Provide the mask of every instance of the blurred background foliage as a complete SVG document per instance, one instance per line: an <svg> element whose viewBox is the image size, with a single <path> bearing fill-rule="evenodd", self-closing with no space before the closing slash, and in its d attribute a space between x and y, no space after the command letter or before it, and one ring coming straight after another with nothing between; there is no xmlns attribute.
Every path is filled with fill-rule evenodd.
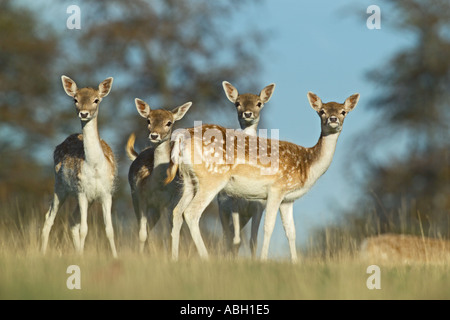
<svg viewBox="0 0 450 320"><path fill-rule="evenodd" d="M356 155L364 165L363 172L358 174L357 180L363 194L352 210L342 213L343 217L337 225L317 230L312 237L320 250L327 254L335 250L327 245L333 242L333 246L346 246L352 250L357 247L356 243L368 236L384 233L410 233L425 236L449 238L450 234L450 134L450 2L446 1L399 0L394 2L384 1L392 6L392 10L389 14L391 24L404 32L414 34L415 44L395 53L387 63L367 72L367 80L373 83L374 93L366 107L376 112L376 116L366 120L369 130L358 137L354 143ZM406 150L401 152L399 156L391 156L382 161L374 157L374 150L385 142L405 139Z"/></svg>
<svg viewBox="0 0 450 320"><path fill-rule="evenodd" d="M245 79L246 83L254 84L258 71L258 51L261 35L261 30L242 31L225 28L223 22L232 19L234 10L250 5L253 1L208 1L204 0L184 1L177 0L151 1L138 0L130 2L116 1L92 1L81 8L82 26L80 30L68 30L65 23L70 14L56 10L52 3L44 1L37 7L25 6L6 0L0 4L1 49L0 54L0 145L2 156L0 167L0 200L4 201L12 197L33 197L37 200L48 199L52 191L53 177L51 167L52 149L68 135L81 130L70 99L63 92L60 78L63 73L74 79L80 87L89 86L96 87L105 78L111 76L115 78L112 91L102 104L99 120L101 136L113 147L120 162L121 174L126 175L129 164L123 151L128 135L136 130L138 138L137 148L142 150L147 144L146 122L137 113L134 104L134 97L145 99L151 107L172 109L188 101L194 101L194 107L178 126L191 125L194 119L202 119L205 123L222 115L235 116L223 96L221 82L225 79ZM62 24L55 25L53 16L60 16ZM60 4L59 9L69 6Z"/></svg>
<svg viewBox="0 0 450 320"><path fill-rule="evenodd" d="M232 22L238 9L246 6L255 5L256 1L220 0L179 0L91 1L82 8L82 30L68 30L65 25L68 14L58 11L46 0L40 7L28 6L9 0L3 0L0 4L0 204L13 200L41 203L50 201L53 188L52 149L68 135L81 130L73 109L72 102L62 90L60 75L65 74L73 78L79 86L95 86L108 76L116 77L112 91L102 104L99 120L101 135L115 150L120 166L120 184L115 202L116 211L132 213L126 176L130 164L123 150L129 134L135 130L138 137L137 150L146 146L146 124L134 109L134 97L142 98L152 106L172 108L192 100L194 105L178 127L191 126L195 118L209 123L224 118L230 127L237 127L235 116L230 110L221 88L222 80L237 80L256 90L265 84L258 83L258 76L263 70L261 65L262 45L269 31L255 23L253 28L242 28ZM449 236L450 224L449 122L450 118L450 5L448 1L401 0L387 3L392 7L391 23L415 36L415 44L395 53L386 64L367 72L367 80L373 83L373 97L366 107L377 111L377 118L367 119L367 125L374 128L362 134L355 140L355 151L358 162L365 163L363 172L357 177L362 196L351 211L342 212L341 223L316 230L311 237L319 250L325 250L330 238L359 240L368 235L389 232L418 233L440 237ZM407 148L399 157L379 161L372 157L372 150L396 136L406 136ZM60 16L57 23L48 17ZM69 3L58 7L65 9Z"/></svg>

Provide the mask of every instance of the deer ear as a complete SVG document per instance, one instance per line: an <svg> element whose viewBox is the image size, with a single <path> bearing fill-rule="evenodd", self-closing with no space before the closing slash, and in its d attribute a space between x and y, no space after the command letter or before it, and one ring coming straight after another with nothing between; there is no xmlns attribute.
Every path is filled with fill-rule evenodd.
<svg viewBox="0 0 450 320"><path fill-rule="evenodd" d="M148 104L144 101L140 99L136 98L135 101L136 106L137 110L142 117L144 118L148 118L149 115L151 110Z"/></svg>
<svg viewBox="0 0 450 320"><path fill-rule="evenodd" d="M68 96L74 97L77 91L77 86L75 82L70 78L64 75L62 75L61 78L63 86L64 89Z"/></svg>
<svg viewBox="0 0 450 320"><path fill-rule="evenodd" d="M99 84L99 94L101 98L106 97L109 93L111 89L113 81L113 77L109 77Z"/></svg>
<svg viewBox="0 0 450 320"><path fill-rule="evenodd" d="M345 110L348 112L354 109L356 106L359 100L360 96L359 94L354 94L347 98L344 104Z"/></svg>
<svg viewBox="0 0 450 320"><path fill-rule="evenodd" d="M267 103L270 99L273 94L275 88L275 84L273 83L264 88L260 93L260 98L263 103Z"/></svg>
<svg viewBox="0 0 450 320"><path fill-rule="evenodd" d="M226 95L229 100L233 103L235 103L238 97L238 90L230 83L226 81L223 81L222 84L223 87Z"/></svg>
<svg viewBox="0 0 450 320"><path fill-rule="evenodd" d="M191 106L192 104L192 102L188 102L178 107L173 110L172 111L172 112L174 116L174 120L177 121L182 119Z"/></svg>
<svg viewBox="0 0 450 320"><path fill-rule="evenodd" d="M322 106L322 102L320 98L315 94L311 92L308 92L307 95L307 97L309 101L312 108L318 112L321 110Z"/></svg>

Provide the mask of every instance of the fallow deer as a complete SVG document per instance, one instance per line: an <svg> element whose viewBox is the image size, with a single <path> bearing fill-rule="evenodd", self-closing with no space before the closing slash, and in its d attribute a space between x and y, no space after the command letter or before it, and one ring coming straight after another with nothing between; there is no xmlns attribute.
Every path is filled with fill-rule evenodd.
<svg viewBox="0 0 450 320"><path fill-rule="evenodd" d="M81 122L82 134L72 134L63 142L54 149L54 166L55 180L53 200L47 213L42 231L42 245L41 250L44 254L47 248L49 233L59 208L68 196L72 196L78 199L78 205L69 220L72 237L75 248L78 253L83 254L85 240L88 230L87 217L89 204L95 200L100 200L102 207L106 233L114 257L118 257L114 241L114 234L111 216L112 196L114 189L114 184L117 172L117 167L113 152L106 142L99 138L97 122L100 101L108 95L111 89L113 78L108 78L99 84L98 89L90 88L83 88L79 89L74 81L68 77L63 75L61 79L65 91L74 101L77 114Z"/></svg>
<svg viewBox="0 0 450 320"><path fill-rule="evenodd" d="M229 251L234 246L235 255L240 246L240 231L246 225L250 218L252 219L251 229L250 246L252 256L255 256L257 245L257 235L259 226L265 203L262 201L251 201L241 198L231 198L224 192L220 192L217 197L219 206L219 215L222 223L226 244ZM260 113L265 104L269 101L275 88L275 84L270 84L260 91L259 95L249 93L239 94L238 90L229 82L223 80L222 84L227 98L235 105L240 126L244 133L253 136L257 136L257 129L260 119ZM232 217L232 224L229 222ZM234 238L231 237L234 232Z"/></svg>
<svg viewBox="0 0 450 320"><path fill-rule="evenodd" d="M220 191L226 192L229 196L255 200L266 200L264 228L264 237L261 255L261 260L267 260L270 240L275 225L276 213L280 210L283 225L288 239L292 261L297 261L295 238L296 234L293 217L293 202L304 195L325 172L331 163L346 115L357 105L359 94L352 95L342 104L334 102L323 103L317 95L308 92L307 97L312 107L318 114L321 120L321 135L316 145L308 149L289 142L258 138L233 132L216 125L205 125L187 129L173 137L174 143L171 154L171 163L168 169L167 184L171 181L179 170L183 181L183 194L173 213L172 246L172 258L178 259L179 233L184 216L201 258L207 258L208 254L199 229L199 220L205 208Z"/></svg>
<svg viewBox="0 0 450 320"><path fill-rule="evenodd" d="M159 220L161 216L168 218L171 226L171 215L174 205L178 199L177 184L174 182L165 186L163 182L166 177L166 173L170 160L170 140L174 124L178 120L182 119L191 106L191 102L186 103L170 111L162 109L151 109L149 105L142 100L136 98L135 102L137 110L141 116L147 120L149 134L148 138L153 146L145 149L139 154L134 150L135 135L133 134L129 137L126 148L127 155L133 162L130 167L128 177L134 209L139 225L140 252L142 253L147 239L147 224L150 230L154 227Z"/></svg>

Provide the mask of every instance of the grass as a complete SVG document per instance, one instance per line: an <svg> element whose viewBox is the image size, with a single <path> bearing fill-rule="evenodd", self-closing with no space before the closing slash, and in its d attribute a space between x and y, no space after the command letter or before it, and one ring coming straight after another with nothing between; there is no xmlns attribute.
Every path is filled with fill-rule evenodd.
<svg viewBox="0 0 450 320"><path fill-rule="evenodd" d="M119 259L112 258L108 247L101 220L91 217L85 253L82 257L75 255L64 222L66 213L62 212L52 231L49 252L45 257L39 253L39 229L43 221L44 208L25 208L15 204L1 208L0 216L0 299L151 299L188 300L205 299L209 300L250 299L255 300L340 299L450 299L450 269L449 264L379 265L381 272L381 290L369 290L365 284L369 276L365 271L371 263L345 252L324 258L308 253L299 264L293 264L286 260L255 261L243 256L233 260L214 253L209 261L200 261L193 248L184 248L182 257L176 262L171 260L165 248L152 248L143 255L137 254L137 235L115 222ZM79 265L81 272L81 290L68 290L66 283L70 274L66 273L69 265Z"/></svg>
<svg viewBox="0 0 450 320"><path fill-rule="evenodd" d="M263 263L246 259L230 260L214 258L207 262L192 258L174 262L160 257L140 256L134 253L122 254L120 259L116 261L108 257L87 251L83 258L72 255L42 257L38 254L25 256L0 256L0 299L167 299L171 300L222 299L290 300L305 299L450 299L450 281L448 265L381 266L381 290L369 290L366 286L366 281L369 276L366 272L367 265L357 261L308 261L295 265L288 262L271 262ZM69 290L65 284L69 276L66 272L68 265L79 265L81 272L81 290Z"/></svg>

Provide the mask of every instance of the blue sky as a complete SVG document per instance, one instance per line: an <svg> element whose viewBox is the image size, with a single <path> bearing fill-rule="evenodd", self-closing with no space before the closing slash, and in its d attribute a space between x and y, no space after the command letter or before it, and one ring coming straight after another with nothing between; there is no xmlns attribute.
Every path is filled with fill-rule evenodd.
<svg viewBox="0 0 450 320"><path fill-rule="evenodd" d="M368 101L380 92L366 77L367 72L376 68L383 68L395 52L413 43L411 35L393 28L391 13L385 2L367 1L327 1L269 0L264 4L256 6L242 15L250 17L269 30L268 43L262 54L264 62L261 83L266 84L275 82L277 86L273 97L262 112L267 128L280 130L280 138L309 148L317 142L320 134L320 119L309 105L306 95L308 91L314 92L325 102L331 101L342 102L353 93L361 93L359 104L348 116L338 142L333 162L328 170L305 196L294 203L294 217L297 233L297 242L301 244L307 241L311 227L328 224L338 218L342 208L350 207L359 194L359 186L347 174L347 167L351 166L357 169L361 164L351 151L356 137L367 130L376 130L376 114L367 109ZM280 219L278 217L271 243L271 255L288 255L288 245ZM381 29L368 30L366 20L371 15L366 13L367 7L374 4L381 8ZM386 159L385 152L391 154L392 144L377 149L375 156ZM260 230L259 246L262 242L262 221Z"/></svg>

